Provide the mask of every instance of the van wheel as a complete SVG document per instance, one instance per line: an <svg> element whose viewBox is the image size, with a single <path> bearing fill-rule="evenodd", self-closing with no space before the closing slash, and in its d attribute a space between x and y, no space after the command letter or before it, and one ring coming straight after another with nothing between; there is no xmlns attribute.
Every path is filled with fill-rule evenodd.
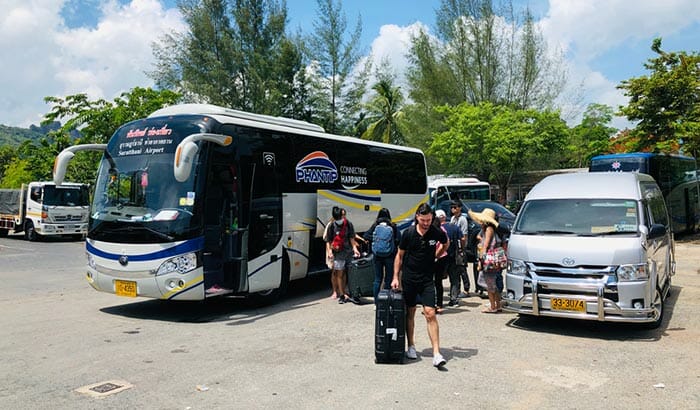
<svg viewBox="0 0 700 410"><path fill-rule="evenodd" d="M648 329L657 329L661 324L663 320L664 310L664 300L662 291L658 285L654 295L654 299L652 303L652 307L657 311L656 319L652 322L647 323L645 327Z"/></svg>
<svg viewBox="0 0 700 410"><path fill-rule="evenodd" d="M29 241L35 241L39 240L40 236L41 235L37 234L31 221L27 221L25 225L24 232L25 239Z"/></svg>

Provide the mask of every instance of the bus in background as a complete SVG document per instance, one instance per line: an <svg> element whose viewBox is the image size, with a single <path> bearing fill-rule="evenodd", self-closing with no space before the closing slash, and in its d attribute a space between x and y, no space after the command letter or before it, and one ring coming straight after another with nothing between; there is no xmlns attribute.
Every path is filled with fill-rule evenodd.
<svg viewBox="0 0 700 410"><path fill-rule="evenodd" d="M650 153L622 153L595 156L591 159L590 172L636 172L648 174L654 178L662 191L672 222L672 229L674 233L689 232L696 232L700 223L700 194L696 172L697 166L695 158L686 156Z"/></svg>
<svg viewBox="0 0 700 410"><path fill-rule="evenodd" d="M163 299L200 300L219 295L249 296L262 303L274 302L286 289L289 281L327 270L322 235L333 205L344 207L358 234L369 228L382 207L389 208L398 226L409 226L419 204L427 200L427 176L424 154L417 149L327 134L320 127L300 121L254 114L203 104L184 104L161 109L146 118L128 123L119 128L106 144L77 145L66 149L55 160L54 181L62 182L69 160L80 150L104 150L97 175L87 234L87 281L97 290L130 297L141 296Z"/></svg>
<svg viewBox="0 0 700 410"><path fill-rule="evenodd" d="M473 177L446 177L438 176L429 178L428 189L430 197L430 205L435 209L442 209L453 200L476 200L487 201L491 199L491 191L490 184ZM449 205L447 205L448 213L449 216Z"/></svg>

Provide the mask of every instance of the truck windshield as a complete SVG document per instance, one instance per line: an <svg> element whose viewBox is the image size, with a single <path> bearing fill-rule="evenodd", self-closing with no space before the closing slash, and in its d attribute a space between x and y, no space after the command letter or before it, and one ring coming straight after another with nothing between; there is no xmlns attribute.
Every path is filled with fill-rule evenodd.
<svg viewBox="0 0 700 410"><path fill-rule="evenodd" d="M519 214L514 233L521 234L556 235L567 234L583 236L592 236L626 234L637 235L639 222L637 201L621 199L553 199L551 200L536 200L526 201Z"/></svg>
<svg viewBox="0 0 700 410"><path fill-rule="evenodd" d="M52 206L89 206L89 194L86 186L62 186L58 187L51 185L44 186L43 199L43 205Z"/></svg>
<svg viewBox="0 0 700 410"><path fill-rule="evenodd" d="M177 182L173 172L174 151L178 143L189 134L202 132L200 125L192 121L169 125L157 120L143 120L120 129L111 140L100 164L93 201L88 234L89 238L111 242L158 243L187 239L201 234L202 217L201 212L202 206L198 183L197 163L191 175L185 182ZM144 131L167 129L167 137L150 138Z"/></svg>

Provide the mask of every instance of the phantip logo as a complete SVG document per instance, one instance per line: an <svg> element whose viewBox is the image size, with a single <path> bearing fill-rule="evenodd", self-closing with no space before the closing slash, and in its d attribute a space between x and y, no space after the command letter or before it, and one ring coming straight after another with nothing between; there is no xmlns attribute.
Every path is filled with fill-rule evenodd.
<svg viewBox="0 0 700 410"><path fill-rule="evenodd" d="M316 151L307 155L297 163L295 173L296 171L296 182L311 183L317 184L322 183L334 183L338 178L338 171L336 166L323 151Z"/></svg>

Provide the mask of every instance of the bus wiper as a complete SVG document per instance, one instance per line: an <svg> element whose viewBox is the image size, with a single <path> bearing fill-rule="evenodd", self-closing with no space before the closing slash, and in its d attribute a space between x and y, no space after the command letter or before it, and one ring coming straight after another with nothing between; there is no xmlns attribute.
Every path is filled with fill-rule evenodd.
<svg viewBox="0 0 700 410"><path fill-rule="evenodd" d="M144 226L127 226L111 230L117 232L121 232L125 231L129 232L133 232L137 230L144 230L148 232L157 236L158 238L167 240L168 241L172 241L175 239L171 236L163 233L154 229Z"/></svg>

